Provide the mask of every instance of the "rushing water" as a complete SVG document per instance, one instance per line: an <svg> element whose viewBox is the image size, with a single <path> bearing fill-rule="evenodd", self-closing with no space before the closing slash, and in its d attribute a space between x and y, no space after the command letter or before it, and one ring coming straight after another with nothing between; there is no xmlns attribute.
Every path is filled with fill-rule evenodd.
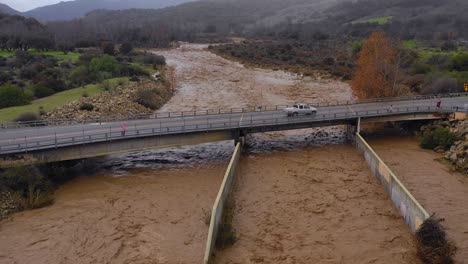
<svg viewBox="0 0 468 264"><path fill-rule="evenodd" d="M47 208L19 213L0 224L0 263L201 263L207 234L207 220L226 166L233 150L233 142L221 142L161 150L154 150L109 157L102 162L97 176L79 178L64 185L57 191L55 204ZM328 177L338 177L331 187L336 193L337 199L355 199L359 192L371 190L369 195L340 207L334 207L331 200L327 212L328 221L341 210L339 219L344 219L348 209L363 203L370 204L362 210L353 211L365 218L359 225L348 222L344 231L353 231L354 239L360 239L359 232L376 221L383 221L378 226L385 230L391 227L395 232L391 234L380 233L375 239L368 235L360 246L377 245L372 252L360 251L366 262L353 261L348 263L384 263L374 260L383 256L378 252L394 247L397 242L407 249L390 250L386 254L403 263L415 263L411 255L414 249L402 220L396 216L389 201L364 170L363 160L349 147L317 147L332 144L344 143L344 127L325 128L248 135L247 169L242 170L253 186L245 186L250 194L244 202L255 205L273 195L279 200L285 192L294 192L294 195L284 197L294 209L295 199L318 192L311 176L323 181ZM177 87L176 95L159 111L201 110L250 106L288 104L318 100L347 100L351 98L349 84L334 80L314 79L280 71L246 68L238 63L226 60L203 50L204 45L185 45L175 50L154 51L166 57L169 65L175 68ZM288 256L288 263L312 263L302 256L314 248L304 248L307 252ZM277 219L265 214L258 217L280 222L283 212L278 210ZM343 175L346 166L359 168L358 172ZM305 221L301 207L290 212ZM353 250L352 240L348 240L346 247L335 246L344 250ZM333 226L328 226L321 234L325 239ZM348 186L346 177L356 177L362 177L353 179L355 184ZM306 182L296 181L290 172L299 171L295 175ZM314 166L320 166L322 173L315 176ZM258 249L271 246L266 242L257 244ZM369 189L359 188L361 180L365 182ZM284 177L292 177L293 181L279 181ZM284 237L288 231L284 229L277 235ZM276 229L273 221L266 227ZM310 223L303 222L305 228L311 228ZM277 189L276 193L267 192L271 188ZM314 204L320 204L318 195ZM268 190L254 189L260 186ZM340 222L332 222L339 228ZM335 199L328 194L327 199Z"/></svg>

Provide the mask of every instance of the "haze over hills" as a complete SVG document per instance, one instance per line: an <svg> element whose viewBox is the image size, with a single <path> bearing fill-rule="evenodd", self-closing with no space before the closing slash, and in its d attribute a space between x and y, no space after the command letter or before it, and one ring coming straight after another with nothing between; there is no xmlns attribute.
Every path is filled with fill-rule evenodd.
<svg viewBox="0 0 468 264"><path fill-rule="evenodd" d="M22 13L18 11L17 11L5 4L0 3L0 13L11 15L19 15Z"/></svg>
<svg viewBox="0 0 468 264"><path fill-rule="evenodd" d="M172 6L191 1L192 0L76 0L74 1L69 1L41 7L22 13L22 15L35 18L41 21L48 21L69 20L82 17L88 13L97 9L118 10L137 8L142 9L155 9ZM19 14L19 12L13 13L6 11L7 14ZM6 10L9 9L15 11L4 4ZM4 8L0 7L0 12Z"/></svg>

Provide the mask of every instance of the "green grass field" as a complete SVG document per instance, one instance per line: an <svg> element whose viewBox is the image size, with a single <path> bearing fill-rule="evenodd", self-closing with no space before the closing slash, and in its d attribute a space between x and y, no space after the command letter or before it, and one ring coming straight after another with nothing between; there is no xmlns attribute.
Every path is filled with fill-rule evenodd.
<svg viewBox="0 0 468 264"><path fill-rule="evenodd" d="M27 112L31 112L38 113L41 106L46 111L59 107L76 100L80 99L83 95L85 93L91 96L104 92L101 88L100 84L92 84L86 86L69 90L55 94L51 96L39 99L34 101L29 105L12 107L0 109L0 121L9 121L13 120L23 113ZM111 84L116 86L120 80L124 82L128 81L128 78L116 78L108 80L112 83Z"/></svg>
<svg viewBox="0 0 468 264"><path fill-rule="evenodd" d="M66 54L60 51L46 51L46 52L34 50L30 50L31 54L38 55L42 54L43 55L47 55L55 57L62 60L66 60L77 61L81 55L80 53L72 52L70 52ZM14 56L15 52L13 51L10 52L6 51L0 51L0 57L4 57L6 58Z"/></svg>
<svg viewBox="0 0 468 264"><path fill-rule="evenodd" d="M359 20L351 22L353 24L367 23L383 25L388 23L389 22L393 19L393 16L387 16L385 17L380 17L372 18L365 20Z"/></svg>
<svg viewBox="0 0 468 264"><path fill-rule="evenodd" d="M412 40L407 40L409 41L404 41L402 44L403 47L407 48L411 48L413 49L418 47L418 43L416 41Z"/></svg>

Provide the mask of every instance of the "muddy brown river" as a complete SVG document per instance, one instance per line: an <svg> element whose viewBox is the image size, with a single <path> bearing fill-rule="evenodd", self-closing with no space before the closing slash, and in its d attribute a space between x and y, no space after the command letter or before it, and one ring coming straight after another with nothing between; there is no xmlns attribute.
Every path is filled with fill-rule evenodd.
<svg viewBox="0 0 468 264"><path fill-rule="evenodd" d="M442 155L429 150L424 150L419 147L417 139L413 137L392 136L381 137L371 137L369 141L371 145L375 150L408 188L415 197L430 214L435 213L446 220L442 223L446 227L449 238L455 242L458 248L456 259L457 263L465 263L468 259L468 208L465 201L468 201L468 179L460 173L451 171L447 165L441 162Z"/></svg>
<svg viewBox="0 0 468 264"><path fill-rule="evenodd" d="M222 143L143 152L109 157L102 163L102 170L96 175L78 178L60 187L56 194L56 203L46 208L19 213L0 223L0 263L202 263L208 229L206 219L213 203L233 147L232 141ZM234 227L239 240L233 247L219 252L217 262L223 263L417 263L414 243L409 230L367 168L362 157L350 146L328 145L343 142L343 127L324 128L255 135L248 137L249 148L242 162ZM314 79L280 71L246 68L236 62L229 61L203 50L207 46L188 44L174 50L154 51L165 56L169 65L175 68L177 87L176 95L159 111L199 110L248 106L287 104L317 100L346 100L351 98L350 85L336 80Z"/></svg>

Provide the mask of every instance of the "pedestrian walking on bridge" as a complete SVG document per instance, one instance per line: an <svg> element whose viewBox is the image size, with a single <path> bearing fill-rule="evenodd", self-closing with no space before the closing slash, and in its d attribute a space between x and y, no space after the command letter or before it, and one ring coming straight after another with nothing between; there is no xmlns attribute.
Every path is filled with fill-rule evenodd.
<svg viewBox="0 0 468 264"><path fill-rule="evenodd" d="M125 136L126 132L126 127L125 123L122 123L121 128L121 135L124 136Z"/></svg>

